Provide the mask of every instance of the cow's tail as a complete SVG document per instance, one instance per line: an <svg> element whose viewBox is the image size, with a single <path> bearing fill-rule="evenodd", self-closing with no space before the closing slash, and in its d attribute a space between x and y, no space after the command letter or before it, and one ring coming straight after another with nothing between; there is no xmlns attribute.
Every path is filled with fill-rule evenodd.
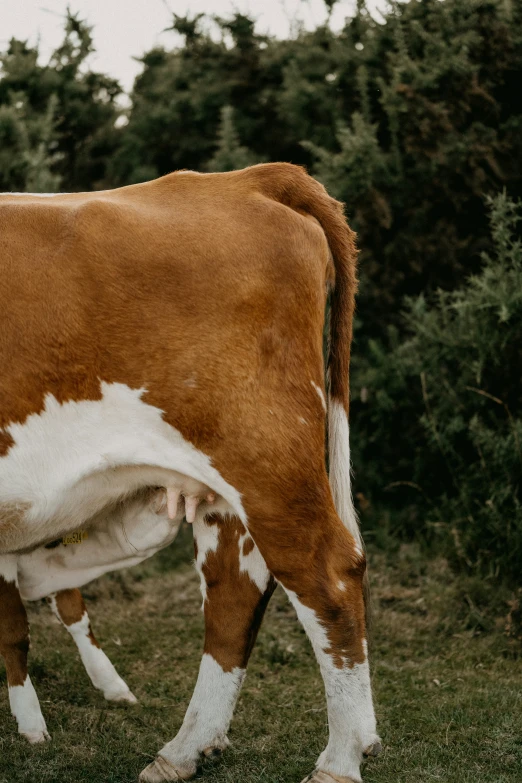
<svg viewBox="0 0 522 783"><path fill-rule="evenodd" d="M335 279L331 292L329 355L327 361L327 374L329 385L328 414L329 473L332 494L337 513L354 538L359 551L363 556L363 545L351 490L351 470L349 436L349 373L353 318L357 285L356 270L357 252L355 242L355 235L346 222L343 204L330 197L323 186L307 174L303 168L289 164L262 164L251 169L262 182L262 192L288 206L311 215L319 222L325 234L333 260ZM365 575L365 598L368 612L367 579Z"/></svg>

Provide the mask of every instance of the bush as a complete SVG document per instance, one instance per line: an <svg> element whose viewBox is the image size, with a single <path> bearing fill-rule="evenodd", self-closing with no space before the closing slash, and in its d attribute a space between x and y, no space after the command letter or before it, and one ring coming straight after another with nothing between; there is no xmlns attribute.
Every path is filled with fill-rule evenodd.
<svg viewBox="0 0 522 783"><path fill-rule="evenodd" d="M121 90L117 82L108 76L93 72L86 67L86 60L93 50L90 28L74 14L66 12L64 41L53 53L48 63L41 64L38 48L29 47L25 41L10 40L7 51L0 53L0 190L72 191L93 189L107 185L107 170L121 134L115 126L119 111L115 102Z"/></svg>
<svg viewBox="0 0 522 783"><path fill-rule="evenodd" d="M393 507L400 531L409 535L421 532L430 545L442 545L452 559L481 574L513 582L519 581L522 558L522 389L519 378L522 366L522 245L520 227L522 206L502 194L489 201L493 254L482 254L482 269L452 293L440 290L432 300L422 296L408 300L405 316L406 337L400 341L395 331L390 334L390 351L373 342L367 355L354 361L354 400L352 415L358 490L364 498Z"/></svg>
<svg viewBox="0 0 522 783"><path fill-rule="evenodd" d="M490 250L484 196L499 193L504 187L512 198L522 197L522 91L518 88L522 74L522 5L498 0L412 0L404 3L391 3L383 25L372 21L361 2L357 14L330 46L335 53L335 85L344 102L335 109L336 141L327 145L306 144L316 159L314 171L335 196L345 201L352 226L359 234L361 287L359 297L360 337L381 337L390 322L403 329L399 318L403 297L443 288L451 290L480 267L481 252Z"/></svg>

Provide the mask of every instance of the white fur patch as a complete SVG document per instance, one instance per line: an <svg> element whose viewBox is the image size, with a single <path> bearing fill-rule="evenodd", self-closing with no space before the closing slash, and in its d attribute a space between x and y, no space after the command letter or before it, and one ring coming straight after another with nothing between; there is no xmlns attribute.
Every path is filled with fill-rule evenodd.
<svg viewBox="0 0 522 783"><path fill-rule="evenodd" d="M262 594L264 593L267 588L270 577L266 564L255 543L253 548L247 555L243 554L243 544L248 540L252 540L247 532L239 537L239 569L241 573L247 573L250 579L257 587Z"/></svg>
<svg viewBox="0 0 522 783"><path fill-rule="evenodd" d="M8 688L11 711L17 722L19 733L23 734L31 743L41 742L49 738L45 722L41 710L36 692L28 674L23 685L13 686ZM6 582L17 584L17 555L0 556L0 574Z"/></svg>
<svg viewBox="0 0 522 783"><path fill-rule="evenodd" d="M245 673L244 669L236 668L226 673L210 654L203 654L196 686L182 725L176 737L161 749L160 754L177 769L189 769L194 767L202 752L213 747L223 749L228 745L227 733Z"/></svg>
<svg viewBox="0 0 522 783"><path fill-rule="evenodd" d="M317 768L333 774L350 778L356 783L361 783L360 766L364 750L377 740L375 715L373 706L368 661L350 666L348 660L343 668L336 667L331 656L325 652L330 646L325 628L319 621L315 612L301 603L294 591L286 591L310 640L319 664L325 685L328 712L329 734L328 745L318 759Z"/></svg>
<svg viewBox="0 0 522 783"><path fill-rule="evenodd" d="M28 674L22 686L9 686L9 697L11 712L17 721L19 733L23 735L32 743L37 743L49 739L46 726L35 690Z"/></svg>
<svg viewBox="0 0 522 783"><path fill-rule="evenodd" d="M318 385L312 380L310 382L312 386L315 390L318 395L322 405L323 409L326 414L327 408L327 406L325 398L324 393L321 387Z"/></svg>
<svg viewBox="0 0 522 783"><path fill-rule="evenodd" d="M102 400L69 401L61 404L50 394L45 397L45 409L39 414L32 414L21 424L10 424L5 429L13 438L14 444L0 461L0 508L30 504L15 539L0 540L0 552L30 547L80 527L106 507L144 486L175 486L181 477L188 481L192 479L209 488L225 501L229 510L238 515L244 523L246 519L239 492L223 479L208 457L183 438L181 434L162 419L162 411L142 401L145 389L132 389L122 383L109 384L102 382Z"/></svg>
<svg viewBox="0 0 522 783"><path fill-rule="evenodd" d="M328 415L329 429L329 452L330 472L329 476L333 499L337 512L343 523L355 539L357 555L362 556L362 540L353 502L351 487L351 470L349 436L349 425L347 415L342 404L336 400L330 398Z"/></svg>
<svg viewBox="0 0 522 783"><path fill-rule="evenodd" d="M126 684L118 674L115 668L104 652L98 647L92 644L89 634L90 628L88 613L84 612L82 618L75 623L65 626L75 642L87 673L94 687L102 691L106 699L114 701L124 701L132 703L137 701ZM50 602L55 615L61 620L54 595Z"/></svg>
<svg viewBox="0 0 522 783"><path fill-rule="evenodd" d="M195 563L196 569L200 577L200 587L204 604L206 600L207 592L206 580L204 576L203 569L208 553L217 551L219 540L219 526L216 524L208 525L202 515L198 515L193 526L194 537L197 545L197 555Z"/></svg>

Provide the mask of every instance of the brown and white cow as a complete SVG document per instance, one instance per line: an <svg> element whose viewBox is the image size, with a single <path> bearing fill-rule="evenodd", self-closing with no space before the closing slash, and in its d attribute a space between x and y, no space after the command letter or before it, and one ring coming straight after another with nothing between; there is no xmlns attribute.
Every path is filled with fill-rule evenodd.
<svg viewBox="0 0 522 783"><path fill-rule="evenodd" d="M285 589L312 643L325 682L330 738L309 780L318 783L360 781L361 756L378 748L368 665L363 590L365 559L351 498L348 414L348 374L356 277L354 237L344 219L342 206L300 168L287 164L266 164L231 173L205 174L181 171L152 182L99 193L64 194L46 198L18 195L0 196L0 569L12 580L12 561L73 530L85 529L101 536L118 508L126 515L142 504L134 523L145 537L163 517L143 497L164 487L176 520L184 495L186 512L192 516L197 560L204 600L205 646L197 683L181 729L140 776L142 783L187 779L195 773L200 756L222 750L254 640L275 580ZM331 293L328 407L325 400L322 340L327 288ZM325 467L325 419L328 423L330 484Z"/></svg>

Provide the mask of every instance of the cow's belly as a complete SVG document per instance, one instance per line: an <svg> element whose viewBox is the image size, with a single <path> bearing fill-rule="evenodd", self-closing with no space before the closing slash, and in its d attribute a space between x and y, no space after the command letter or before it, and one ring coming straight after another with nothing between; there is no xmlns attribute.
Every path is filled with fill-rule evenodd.
<svg viewBox="0 0 522 783"><path fill-rule="evenodd" d="M189 494L197 487L209 487L220 499L220 505L246 521L239 494L213 467L208 457L183 438L181 434L162 419L162 411L142 401L143 390L132 389L122 384L102 384L103 399L61 403L48 394L44 411L29 416L23 424L13 424L6 428L15 443L0 461L0 554L28 549L86 525L95 517L116 502L137 493L141 488L173 486Z"/></svg>

